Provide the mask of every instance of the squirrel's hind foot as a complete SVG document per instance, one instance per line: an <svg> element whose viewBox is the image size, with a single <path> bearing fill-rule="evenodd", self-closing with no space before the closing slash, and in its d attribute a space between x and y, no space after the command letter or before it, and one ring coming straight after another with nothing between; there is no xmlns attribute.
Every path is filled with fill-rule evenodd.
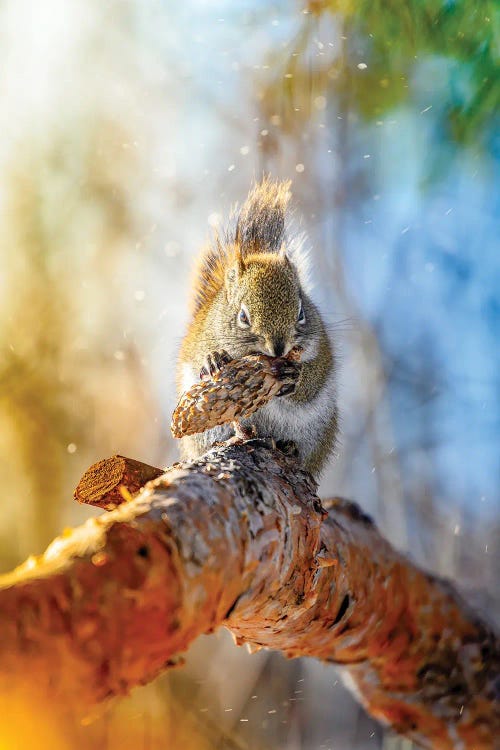
<svg viewBox="0 0 500 750"><path fill-rule="evenodd" d="M299 451L296 443L292 440L280 440L275 440L276 448L281 452L290 457L299 458Z"/></svg>
<svg viewBox="0 0 500 750"><path fill-rule="evenodd" d="M255 425L244 425L238 420L232 421L232 426L234 430L234 437L238 440L249 440L257 437L257 431Z"/></svg>

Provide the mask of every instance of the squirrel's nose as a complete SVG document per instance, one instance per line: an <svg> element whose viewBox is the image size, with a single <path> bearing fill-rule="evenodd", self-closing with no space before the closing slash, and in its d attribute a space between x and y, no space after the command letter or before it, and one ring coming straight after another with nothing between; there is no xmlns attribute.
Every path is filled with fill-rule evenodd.
<svg viewBox="0 0 500 750"><path fill-rule="evenodd" d="M278 338L271 340L270 344L271 344L270 348L272 356L280 357L284 355L286 347L285 340L281 338Z"/></svg>

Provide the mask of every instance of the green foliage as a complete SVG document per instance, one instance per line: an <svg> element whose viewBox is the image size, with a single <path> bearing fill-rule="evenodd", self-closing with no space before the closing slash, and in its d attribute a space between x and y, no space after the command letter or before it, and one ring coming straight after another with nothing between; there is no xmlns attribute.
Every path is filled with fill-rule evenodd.
<svg viewBox="0 0 500 750"><path fill-rule="evenodd" d="M291 109L281 114L285 129L292 130L299 125L301 118L309 116L311 109L302 100L313 90L337 94L341 102L346 101L366 120L379 119L392 110L414 98L422 75L422 63L439 59L448 78L436 88L434 80L423 81L429 93L429 104L439 111L449 128L450 137L460 144L479 140L492 114L500 108L499 60L500 56L500 6L493 0L483 0L473 3L462 0L367 0L357 3L344 0L313 1L303 16L293 55L287 63L287 70L294 76L275 78L263 101L276 100L277 87L281 87L281 96ZM329 19L340 24L341 50L333 48L330 54L311 55L320 27Z"/></svg>
<svg viewBox="0 0 500 750"><path fill-rule="evenodd" d="M412 75L423 56L446 58L450 62L448 96L441 106L450 123L452 136L459 141L467 141L478 135L481 128L500 104L500 87L498 77L499 29L500 11L490 0L475 3L465 2L438 2L434 0L414 0L410 3L380 1L361 3L354 19L354 33L370 38L368 69L362 71L349 63L352 70L353 94L360 111L368 118L376 117L406 100L411 90ZM328 8L335 10L332 2Z"/></svg>

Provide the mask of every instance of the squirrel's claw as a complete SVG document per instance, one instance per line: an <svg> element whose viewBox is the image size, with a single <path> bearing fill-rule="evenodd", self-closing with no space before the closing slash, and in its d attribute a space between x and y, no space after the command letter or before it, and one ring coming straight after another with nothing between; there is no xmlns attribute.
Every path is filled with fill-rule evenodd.
<svg viewBox="0 0 500 750"><path fill-rule="evenodd" d="M297 362L280 358L273 361L273 368L276 376L279 380L288 381L284 383L276 395L278 397L286 396L291 394L295 391L300 374L301 369L301 365Z"/></svg>
<svg viewBox="0 0 500 750"><path fill-rule="evenodd" d="M289 456L298 457L299 453L297 445L294 441L290 440L277 440L276 445L277 449Z"/></svg>
<svg viewBox="0 0 500 750"><path fill-rule="evenodd" d="M257 437L257 431L254 425L246 425L244 426L240 420L234 420L232 424L234 431L236 439L241 440L248 440Z"/></svg>
<svg viewBox="0 0 500 750"><path fill-rule="evenodd" d="M232 359L226 350L221 350L220 352L216 351L208 354L204 364L200 371L200 379L205 380L212 377L226 365Z"/></svg>
<svg viewBox="0 0 500 750"><path fill-rule="evenodd" d="M292 394L295 391L296 387L296 383L291 383L293 384L287 384L282 386L280 390L277 392L276 397L280 397Z"/></svg>

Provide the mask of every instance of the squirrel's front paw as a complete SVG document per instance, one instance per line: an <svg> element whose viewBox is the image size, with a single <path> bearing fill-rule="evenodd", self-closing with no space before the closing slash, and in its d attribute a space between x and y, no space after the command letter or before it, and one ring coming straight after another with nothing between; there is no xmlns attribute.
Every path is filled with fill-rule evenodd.
<svg viewBox="0 0 500 750"><path fill-rule="evenodd" d="M300 363L282 358L278 358L273 361L272 367L277 378L285 382L276 395L278 397L289 395L295 391L301 370L301 366Z"/></svg>
<svg viewBox="0 0 500 750"><path fill-rule="evenodd" d="M206 380L214 376L219 371L229 362L233 359L231 357L226 350L222 350L219 352L215 351L207 355L205 362L200 371L200 380Z"/></svg>

